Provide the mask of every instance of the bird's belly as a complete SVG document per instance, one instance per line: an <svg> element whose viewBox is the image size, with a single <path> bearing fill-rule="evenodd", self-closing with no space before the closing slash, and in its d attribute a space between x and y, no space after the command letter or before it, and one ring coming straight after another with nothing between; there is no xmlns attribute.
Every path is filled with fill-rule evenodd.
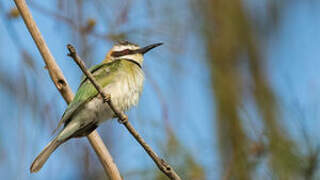
<svg viewBox="0 0 320 180"><path fill-rule="evenodd" d="M142 89L143 81L139 82L141 83L126 81L118 81L118 82L110 84L110 85L104 88L104 92L111 95L111 99L114 105L114 106L122 111L126 111L133 106L138 104L138 102ZM115 116L113 112L109 107L108 104L103 102L102 98L99 96L90 101L87 105L87 108L91 110L97 118L99 124L105 121L106 120L111 119Z"/></svg>

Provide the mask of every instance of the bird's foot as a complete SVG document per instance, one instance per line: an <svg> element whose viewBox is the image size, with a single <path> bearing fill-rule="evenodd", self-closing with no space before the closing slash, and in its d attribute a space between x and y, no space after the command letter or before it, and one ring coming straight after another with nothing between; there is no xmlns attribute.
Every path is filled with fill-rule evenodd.
<svg viewBox="0 0 320 180"><path fill-rule="evenodd" d="M118 118L118 122L121 124L123 124L127 122L128 122L128 118L129 117L125 116L122 118Z"/></svg>
<svg viewBox="0 0 320 180"><path fill-rule="evenodd" d="M107 95L103 98L104 102L107 102L111 100L111 95L109 94L105 94Z"/></svg>

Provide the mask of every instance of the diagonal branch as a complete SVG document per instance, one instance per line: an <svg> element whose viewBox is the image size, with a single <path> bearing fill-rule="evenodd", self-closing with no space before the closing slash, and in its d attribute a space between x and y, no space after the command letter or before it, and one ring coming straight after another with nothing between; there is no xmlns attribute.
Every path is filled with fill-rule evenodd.
<svg viewBox="0 0 320 180"><path fill-rule="evenodd" d="M33 39L36 44L38 49L40 52L45 63L51 78L60 93L68 104L73 100L73 94L61 70L57 64L49 49L44 40L26 4L25 0L14 0L17 7ZM120 180L122 179L119 172L117 167L113 161L111 156L98 133L94 131L87 136L90 143L98 156L100 161L104 168L106 173L110 179L115 180Z"/></svg>
<svg viewBox="0 0 320 180"><path fill-rule="evenodd" d="M67 47L69 51L69 52L68 56L72 57L74 61L75 61L82 71L88 78L103 98L104 102L108 104L118 118L119 123L124 124L124 125L131 134L138 142L144 149L156 164L161 171L172 180L181 180L181 179L176 173L172 167L164 160L158 157L158 156L152 149L144 140L134 128L128 120L128 118L124 113L114 106L113 102L111 100L111 95L104 92L102 88L97 82L93 76L87 69L85 65L79 56L76 52L75 48L72 45L68 44Z"/></svg>

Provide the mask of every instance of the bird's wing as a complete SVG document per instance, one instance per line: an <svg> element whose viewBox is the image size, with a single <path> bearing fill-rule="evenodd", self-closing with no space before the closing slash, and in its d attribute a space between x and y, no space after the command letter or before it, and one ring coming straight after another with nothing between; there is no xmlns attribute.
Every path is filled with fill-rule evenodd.
<svg viewBox="0 0 320 180"><path fill-rule="evenodd" d="M90 67L88 71L91 73L94 73L100 69L100 68L106 66L104 65L108 65L106 63L102 63L102 64L95 65L91 67ZM80 82L79 89L83 83L88 79L86 75L83 74Z"/></svg>
<svg viewBox="0 0 320 180"><path fill-rule="evenodd" d="M60 125L67 123L73 114L85 104L92 99L97 96L98 92L87 77L84 76L81 81L80 85L76 94L74 98L65 111L57 127L53 132L54 133L62 126ZM101 64L91 67L89 70L93 75L99 84L103 87L107 86L109 84L115 79L113 75L109 75L117 71L121 64L120 61L113 61L115 62Z"/></svg>

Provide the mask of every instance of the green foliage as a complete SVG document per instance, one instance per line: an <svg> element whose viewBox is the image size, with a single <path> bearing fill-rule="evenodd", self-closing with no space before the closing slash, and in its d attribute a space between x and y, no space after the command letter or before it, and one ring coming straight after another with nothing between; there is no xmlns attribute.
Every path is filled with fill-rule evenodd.
<svg viewBox="0 0 320 180"><path fill-rule="evenodd" d="M257 110L261 117L264 134L260 134L267 139L266 147L267 151L266 157L268 160L268 165L273 175L278 179L295 179L302 176L302 158L295 142L290 138L282 127L278 114L278 109L274 93L270 87L263 72L264 58L260 53L262 51L259 46L259 39L254 32L243 8L242 1L238 0L228 1L216 0L214 1L209 1L202 7L206 10L204 14L204 26L205 32L204 36L206 40L208 52L208 62L210 65L212 73L212 83L214 88L213 92L215 96L217 109L217 118L216 122L218 126L217 133L220 145L220 153L224 162L225 168L223 177L227 179L252 179L251 174L254 169L250 168L248 159L253 156L248 149L249 139L243 127L244 125L238 110L241 105L247 101L243 97L243 93L244 85L249 83L244 81L243 76L243 66L238 65L245 64L249 65L245 69L251 77L252 88L248 91L257 105ZM213 25L212 21L216 22Z"/></svg>

